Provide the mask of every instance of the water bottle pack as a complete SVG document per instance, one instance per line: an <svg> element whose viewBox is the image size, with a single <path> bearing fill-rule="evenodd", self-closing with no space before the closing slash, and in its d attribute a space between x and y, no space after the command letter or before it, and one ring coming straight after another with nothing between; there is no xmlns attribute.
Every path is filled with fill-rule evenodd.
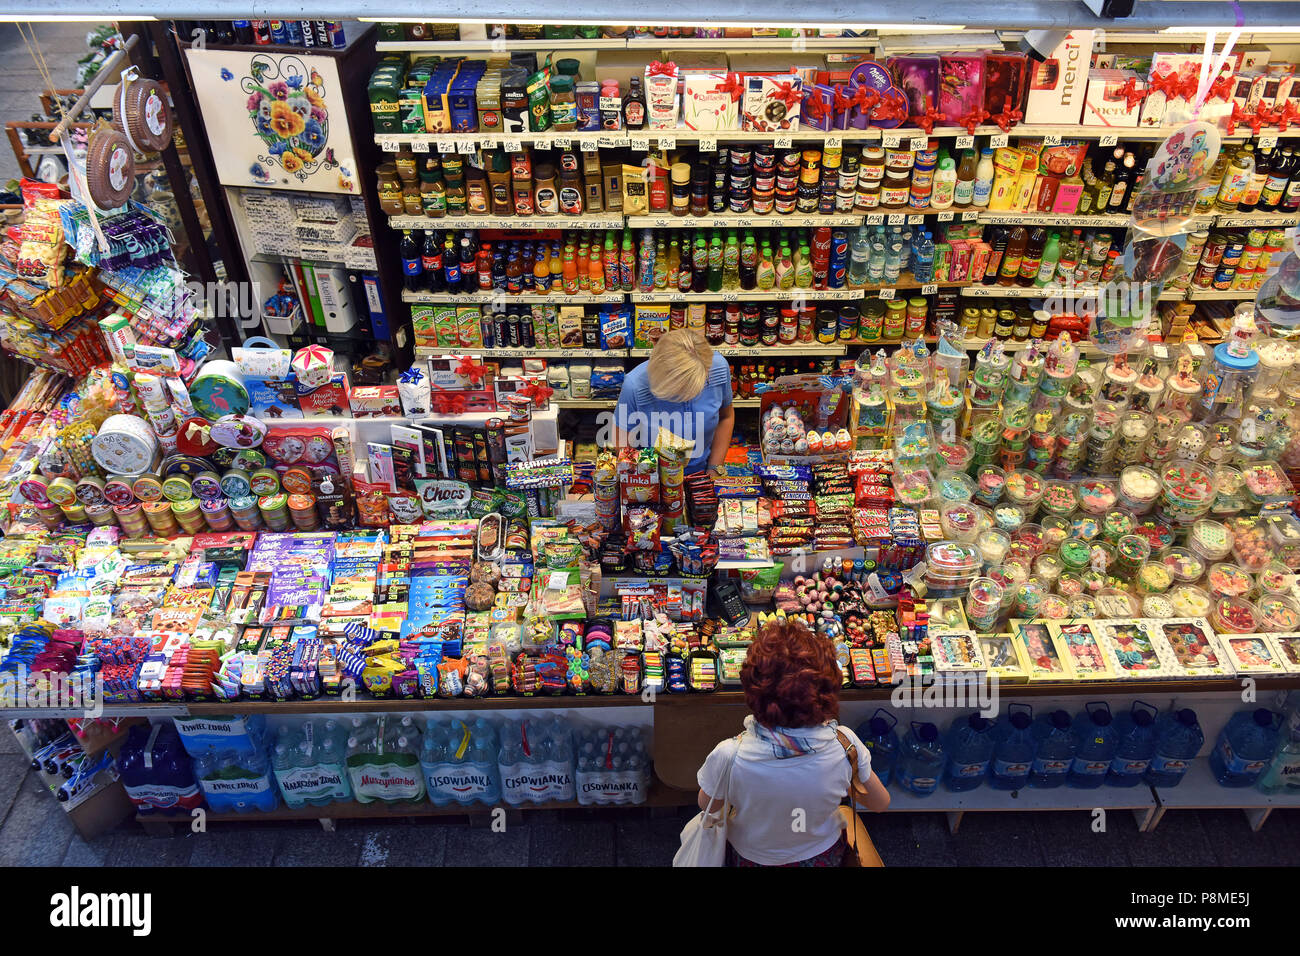
<svg viewBox="0 0 1300 956"><path fill-rule="evenodd" d="M1210 767L1218 783L1223 787L1241 788L1253 786L1273 758L1278 744L1280 715L1263 708L1235 713L1217 737L1215 747L1209 756Z"/></svg>
<svg viewBox="0 0 1300 956"><path fill-rule="evenodd" d="M511 805L575 800L575 758L571 729L560 719L541 718L507 722L502 731L499 764L503 801Z"/></svg>
<svg viewBox="0 0 1300 956"><path fill-rule="evenodd" d="M349 782L357 802L421 802L425 795L425 777L418 757L420 746L418 731L409 715L395 721L384 715L372 722L367 720L350 728L346 752L346 760Z"/></svg>
<svg viewBox="0 0 1300 956"><path fill-rule="evenodd" d="M294 727L285 724L273 748L272 765L277 785L287 806L295 810L308 805L323 806L333 802L351 800L352 793L345 761L346 740L343 728L334 720L322 721L308 721Z"/></svg>
<svg viewBox="0 0 1300 956"><path fill-rule="evenodd" d="M579 731L576 739L577 753L575 780L577 801L583 805L623 805L640 804L646 801L650 784L650 758L639 728L610 727Z"/></svg>
<svg viewBox="0 0 1300 956"><path fill-rule="evenodd" d="M430 717L426 722L420 754L420 765L424 775L429 798L435 805L442 806L453 804L496 804L501 798L501 779L497 730L484 718L468 722L457 719L439 720Z"/></svg>
<svg viewBox="0 0 1300 956"><path fill-rule="evenodd" d="M203 804L203 797L194 776L190 758L184 749L174 726L168 722L151 725L132 726L117 756L118 771L128 796L140 814L186 814Z"/></svg>
<svg viewBox="0 0 1300 956"><path fill-rule="evenodd" d="M243 751L211 748L193 756L192 764L194 776L202 790L209 808L216 813L230 812L271 811L279 806L279 795L267 756L263 750Z"/></svg>
<svg viewBox="0 0 1300 956"><path fill-rule="evenodd" d="M232 750L246 752L264 748L266 728L266 718L261 715L245 716L176 717L173 721L180 738L191 756L208 749Z"/></svg>
<svg viewBox="0 0 1300 956"><path fill-rule="evenodd" d="M939 739L938 729L933 723L913 722L900 745L897 767L897 779L899 786L918 796L928 796L936 790L944 768L945 760L943 745Z"/></svg>

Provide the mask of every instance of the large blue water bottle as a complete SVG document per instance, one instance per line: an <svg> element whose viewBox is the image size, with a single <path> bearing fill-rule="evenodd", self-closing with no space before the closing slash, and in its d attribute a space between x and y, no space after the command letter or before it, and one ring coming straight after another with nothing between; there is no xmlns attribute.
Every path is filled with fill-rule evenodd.
<svg viewBox="0 0 1300 956"><path fill-rule="evenodd" d="M989 771L990 784L994 789L1010 791L1021 789L1028 783L1037 748L1032 726L1032 710L1028 705L1016 703L1009 706L1006 719L998 724L995 730L995 747Z"/></svg>
<svg viewBox="0 0 1300 956"><path fill-rule="evenodd" d="M1069 713L1063 710L1057 710L1040 718L1034 724L1032 728L1037 747L1029 779L1030 786L1036 788L1056 788L1065 783L1074 759L1075 745L1071 727L1072 722Z"/></svg>
<svg viewBox="0 0 1300 956"><path fill-rule="evenodd" d="M928 796L936 790L944 763L944 753L937 727L931 723L912 722L908 732L901 741L897 766L897 784L902 788L918 796Z"/></svg>
<svg viewBox="0 0 1300 956"><path fill-rule="evenodd" d="M869 720L862 723L857 730L857 735L870 753L872 773L879 778L882 784L888 786L898 758L900 742L894 729L898 720L882 708L878 708Z"/></svg>
<svg viewBox="0 0 1300 956"><path fill-rule="evenodd" d="M1120 787L1132 787L1140 783L1154 755L1157 741L1156 717L1158 710L1152 705L1135 700L1129 712L1120 714L1114 723L1118 742L1115 754L1105 780L1108 785Z"/></svg>
<svg viewBox="0 0 1300 956"><path fill-rule="evenodd" d="M965 717L958 717L951 726L944 745L948 757L944 777L945 784L949 790L957 792L968 791L978 788L984 781L995 746L993 731L994 722L975 713Z"/></svg>
<svg viewBox="0 0 1300 956"><path fill-rule="evenodd" d="M1160 715L1156 724L1156 748L1150 764L1143 778L1146 783L1154 787L1171 788L1180 783L1204 743L1204 735L1194 711L1186 708Z"/></svg>
<svg viewBox="0 0 1300 956"><path fill-rule="evenodd" d="M1116 752L1118 739L1113 724L1113 717L1106 702L1090 702L1080 714L1076 716L1073 728L1075 755L1068 778L1069 786L1081 789L1092 789L1102 786Z"/></svg>
<svg viewBox="0 0 1300 956"><path fill-rule="evenodd" d="M1278 742L1279 715L1263 708L1235 713L1220 733L1209 759L1212 772L1220 785L1226 787L1241 788L1253 786L1272 758Z"/></svg>

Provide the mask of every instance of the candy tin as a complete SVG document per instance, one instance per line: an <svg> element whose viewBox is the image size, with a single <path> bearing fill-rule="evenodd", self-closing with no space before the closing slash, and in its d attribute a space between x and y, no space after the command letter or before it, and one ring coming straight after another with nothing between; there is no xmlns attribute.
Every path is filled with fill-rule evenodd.
<svg viewBox="0 0 1300 956"><path fill-rule="evenodd" d="M1029 683L1069 681L1075 679L1069 652L1053 637L1047 621L1012 619L1009 623L1013 639L1018 645L1023 657Z"/></svg>
<svg viewBox="0 0 1300 956"><path fill-rule="evenodd" d="M1153 622L1139 619L1106 621L1098 623L1098 638L1117 676L1121 678L1138 679L1176 678L1185 676L1174 660L1172 650L1158 633Z"/></svg>
<svg viewBox="0 0 1300 956"><path fill-rule="evenodd" d="M274 470L267 468L255 470L249 477L249 483L252 494L259 497L273 495L280 490L279 477Z"/></svg>
<svg viewBox="0 0 1300 956"><path fill-rule="evenodd" d="M158 452L158 442L148 425L142 419L129 415L113 415L106 419L91 442L91 453L97 463L108 472L120 474L133 475L146 471L153 465Z"/></svg>
<svg viewBox="0 0 1300 956"><path fill-rule="evenodd" d="M253 448L261 445L267 434L267 426L258 419L248 415L232 414L219 419L211 426L210 435L212 441L221 446L236 449Z"/></svg>
<svg viewBox="0 0 1300 956"><path fill-rule="evenodd" d="M46 496L49 502L63 508L73 504L77 501L76 490L76 484L69 478L60 476L50 481L46 489Z"/></svg>
<svg viewBox="0 0 1300 956"><path fill-rule="evenodd" d="M1114 672L1094 633L1095 622L1083 621L1068 622L1050 621L1047 626L1058 646L1063 646L1069 654L1075 678L1079 680L1103 680L1114 679Z"/></svg>
<svg viewBox="0 0 1300 956"><path fill-rule="evenodd" d="M251 487L248 473L235 469L225 471L220 480L221 493L227 498L231 499L247 497L251 494Z"/></svg>
<svg viewBox="0 0 1300 956"><path fill-rule="evenodd" d="M1232 676L1234 670L1217 637L1207 621L1200 617L1174 617L1166 619L1149 621L1167 643L1177 664L1191 677L1219 676Z"/></svg>
<svg viewBox="0 0 1300 956"><path fill-rule="evenodd" d="M227 415L241 415L248 412L250 405L249 395L241 373L233 361L214 360L205 363L189 387L190 398L196 412L201 417L210 421L215 421Z"/></svg>
<svg viewBox="0 0 1300 956"><path fill-rule="evenodd" d="M134 480L131 486L134 498L144 502L154 502L162 500L164 496L162 482L153 475L142 475Z"/></svg>
<svg viewBox="0 0 1300 956"><path fill-rule="evenodd" d="M1220 635L1226 657L1238 675L1278 674L1287 672L1287 668L1283 661L1283 656L1272 639L1274 635L1249 633Z"/></svg>
<svg viewBox="0 0 1300 956"><path fill-rule="evenodd" d="M176 475L165 478L162 482L162 494L168 500L174 502L184 501L193 498L192 486L189 478L183 475Z"/></svg>
<svg viewBox="0 0 1300 956"><path fill-rule="evenodd" d="M214 499L222 496L222 490L219 478L215 472L209 471L203 471L193 477L190 481L191 488L194 495L202 499Z"/></svg>

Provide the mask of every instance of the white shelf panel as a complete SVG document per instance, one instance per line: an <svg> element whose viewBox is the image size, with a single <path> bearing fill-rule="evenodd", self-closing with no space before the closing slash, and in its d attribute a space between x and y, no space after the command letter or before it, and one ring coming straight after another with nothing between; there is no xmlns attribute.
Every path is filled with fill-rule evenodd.
<svg viewBox="0 0 1300 956"><path fill-rule="evenodd" d="M398 230L452 229L551 230L574 229L621 229L625 223L622 215L583 215L579 216L497 217L479 217L451 216L440 218L421 216L389 216L388 220L391 227Z"/></svg>

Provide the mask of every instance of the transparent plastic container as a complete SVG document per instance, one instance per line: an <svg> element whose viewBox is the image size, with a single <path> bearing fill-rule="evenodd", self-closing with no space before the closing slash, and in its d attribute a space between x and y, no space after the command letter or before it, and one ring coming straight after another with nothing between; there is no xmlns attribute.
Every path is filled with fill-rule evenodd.
<svg viewBox="0 0 1300 956"><path fill-rule="evenodd" d="M1294 488L1280 465L1273 461L1262 461L1242 466L1245 490L1249 499L1257 505L1289 501L1294 495Z"/></svg>
<svg viewBox="0 0 1300 956"><path fill-rule="evenodd" d="M1185 524L1193 522L1208 511L1213 501L1214 494L1213 473L1204 467L1188 462L1175 462L1166 466L1161 474L1162 491L1161 506L1163 514L1176 523Z"/></svg>
<svg viewBox="0 0 1300 956"><path fill-rule="evenodd" d="M1124 591L1114 588L1104 588L1096 596L1097 615L1102 618L1113 619L1123 619L1136 618L1140 609L1138 601L1131 595Z"/></svg>
<svg viewBox="0 0 1300 956"><path fill-rule="evenodd" d="M1071 534L1071 525L1067 518L1052 514L1042 516L1039 522L1043 530L1045 548L1050 551L1055 551Z"/></svg>
<svg viewBox="0 0 1300 956"><path fill-rule="evenodd" d="M1050 480L1044 483L1043 493L1040 502L1040 507L1044 513L1064 517L1072 515L1078 507L1078 495L1074 482L1059 480Z"/></svg>
<svg viewBox="0 0 1300 956"><path fill-rule="evenodd" d="M1173 604L1166 595L1158 593L1151 593L1142 598L1142 615L1147 618L1166 619L1179 616L1176 612Z"/></svg>
<svg viewBox="0 0 1300 956"><path fill-rule="evenodd" d="M1078 482L1079 510L1093 516L1102 516L1113 508L1117 500L1117 494L1114 483L1109 480L1097 478L1084 478Z"/></svg>
<svg viewBox="0 0 1300 956"><path fill-rule="evenodd" d="M1117 574L1129 580L1133 580L1144 563L1148 561L1151 549L1149 541L1140 535L1128 534L1121 537L1116 543L1116 559L1114 567Z"/></svg>
<svg viewBox="0 0 1300 956"><path fill-rule="evenodd" d="M1206 578L1206 587L1213 596L1245 597L1253 593L1255 588L1254 578L1241 566L1228 562L1219 562L1211 565Z"/></svg>
<svg viewBox="0 0 1300 956"><path fill-rule="evenodd" d="M1044 491L1044 480L1038 475L1031 471L1016 469L1006 472L1003 494L1006 500L1022 507L1027 515L1032 515L1038 507Z"/></svg>
<svg viewBox="0 0 1300 956"><path fill-rule="evenodd" d="M946 539L965 542L975 541L978 530L978 512L982 509L967 501L949 501L940 507L940 524Z"/></svg>
<svg viewBox="0 0 1300 956"><path fill-rule="evenodd" d="M1289 593L1294 575L1288 566L1278 561L1270 561L1264 568L1260 569L1256 576L1257 585L1262 594L1282 594Z"/></svg>
<svg viewBox="0 0 1300 956"><path fill-rule="evenodd" d="M1159 559L1164 565L1174 583L1194 583L1198 581L1204 576L1207 566L1206 560L1186 547L1175 547L1167 550Z"/></svg>
<svg viewBox="0 0 1300 956"><path fill-rule="evenodd" d="M1062 562L1055 554L1041 554L1034 559L1032 569L1033 575L1043 580L1049 588L1054 590L1064 569Z"/></svg>
<svg viewBox="0 0 1300 956"><path fill-rule="evenodd" d="M976 483L975 500L987 505L995 505L1001 499L1005 485L1005 471L996 465L983 465L977 469L975 475Z"/></svg>
<svg viewBox="0 0 1300 956"><path fill-rule="evenodd" d="M1056 594L1048 594L1042 601L1039 607L1038 614L1040 619L1055 620L1064 620L1071 617L1069 601L1063 596Z"/></svg>
<svg viewBox="0 0 1300 956"><path fill-rule="evenodd" d="M993 567L1002 563L1006 556L1010 545L1010 537L1006 532L996 528L991 528L978 532L975 543L983 558L983 564L985 568Z"/></svg>
<svg viewBox="0 0 1300 956"><path fill-rule="evenodd" d="M1210 514L1217 517L1228 517L1238 514L1247 507L1248 503L1245 491L1244 477L1240 469L1229 465L1220 465L1215 468L1214 476L1215 496L1210 509Z"/></svg>
<svg viewBox="0 0 1300 956"><path fill-rule="evenodd" d="M1173 577L1165 563L1158 561L1147 561L1139 568L1134 580L1137 592L1143 595L1163 594L1173 585L1174 581Z"/></svg>
<svg viewBox="0 0 1300 956"><path fill-rule="evenodd" d="M1091 560L1091 547L1089 543L1079 538L1069 538L1060 545L1059 554L1065 570L1079 572L1089 568Z"/></svg>
<svg viewBox="0 0 1300 956"><path fill-rule="evenodd" d="M1082 595L1084 591L1084 585L1079 575L1071 572L1063 572L1059 577L1056 583L1056 592L1067 599Z"/></svg>
<svg viewBox="0 0 1300 956"><path fill-rule="evenodd" d="M1010 533L1020 528L1027 521L1027 514L1024 508L1018 505L1007 502L1004 502L995 506L993 510L993 517L996 526Z"/></svg>
<svg viewBox="0 0 1300 956"><path fill-rule="evenodd" d="M1177 617L1208 617L1212 602L1208 594L1201 588L1191 584L1175 585L1166 595L1174 609Z"/></svg>
<svg viewBox="0 0 1300 956"><path fill-rule="evenodd" d="M1258 516L1243 516L1231 520L1229 525L1233 535L1233 545L1232 552L1236 563L1252 573L1259 571L1272 560L1272 545L1264 523Z"/></svg>
<svg viewBox="0 0 1300 956"><path fill-rule="evenodd" d="M1255 605L1244 598L1220 595L1213 599L1208 620L1214 630L1219 633L1254 634L1259 630L1260 618L1259 612Z"/></svg>
<svg viewBox="0 0 1300 956"><path fill-rule="evenodd" d="M1096 516L1080 514L1075 516L1071 520L1071 536L1090 542L1099 536L1101 528L1100 518Z"/></svg>
<svg viewBox="0 0 1300 956"><path fill-rule="evenodd" d="M1207 565L1224 560L1231 552L1233 540L1232 534L1225 524L1211 519L1200 519L1193 523L1188 533L1187 546L1190 551L1204 560Z"/></svg>
<svg viewBox="0 0 1300 956"><path fill-rule="evenodd" d="M959 440L951 442L937 441L933 464L937 470L948 468L960 471L967 471L973 455L973 448L969 442Z"/></svg>
<svg viewBox="0 0 1300 956"><path fill-rule="evenodd" d="M1101 527L1102 538L1111 543L1115 543L1125 536L1132 534L1136 526L1136 522L1133 516L1122 510L1111 510L1102 518Z"/></svg>
<svg viewBox="0 0 1300 956"><path fill-rule="evenodd" d="M938 472L936 483L937 494L940 501L972 501L976 488L976 483L970 476L963 471L950 468L944 468Z"/></svg>
<svg viewBox="0 0 1300 956"><path fill-rule="evenodd" d="M1294 599L1283 595L1269 594L1260 597L1255 603L1259 616L1258 630L1272 633L1293 632L1300 630L1300 604Z"/></svg>
<svg viewBox="0 0 1300 956"><path fill-rule="evenodd" d="M1070 617L1075 618L1093 619L1099 616L1098 604L1095 597L1088 595L1081 595L1069 600Z"/></svg>
<svg viewBox="0 0 1300 956"><path fill-rule="evenodd" d="M1159 477L1152 469L1139 465L1129 465L1120 474L1118 486L1119 503L1131 513L1138 516L1145 515L1154 507L1160 496L1162 488Z"/></svg>

